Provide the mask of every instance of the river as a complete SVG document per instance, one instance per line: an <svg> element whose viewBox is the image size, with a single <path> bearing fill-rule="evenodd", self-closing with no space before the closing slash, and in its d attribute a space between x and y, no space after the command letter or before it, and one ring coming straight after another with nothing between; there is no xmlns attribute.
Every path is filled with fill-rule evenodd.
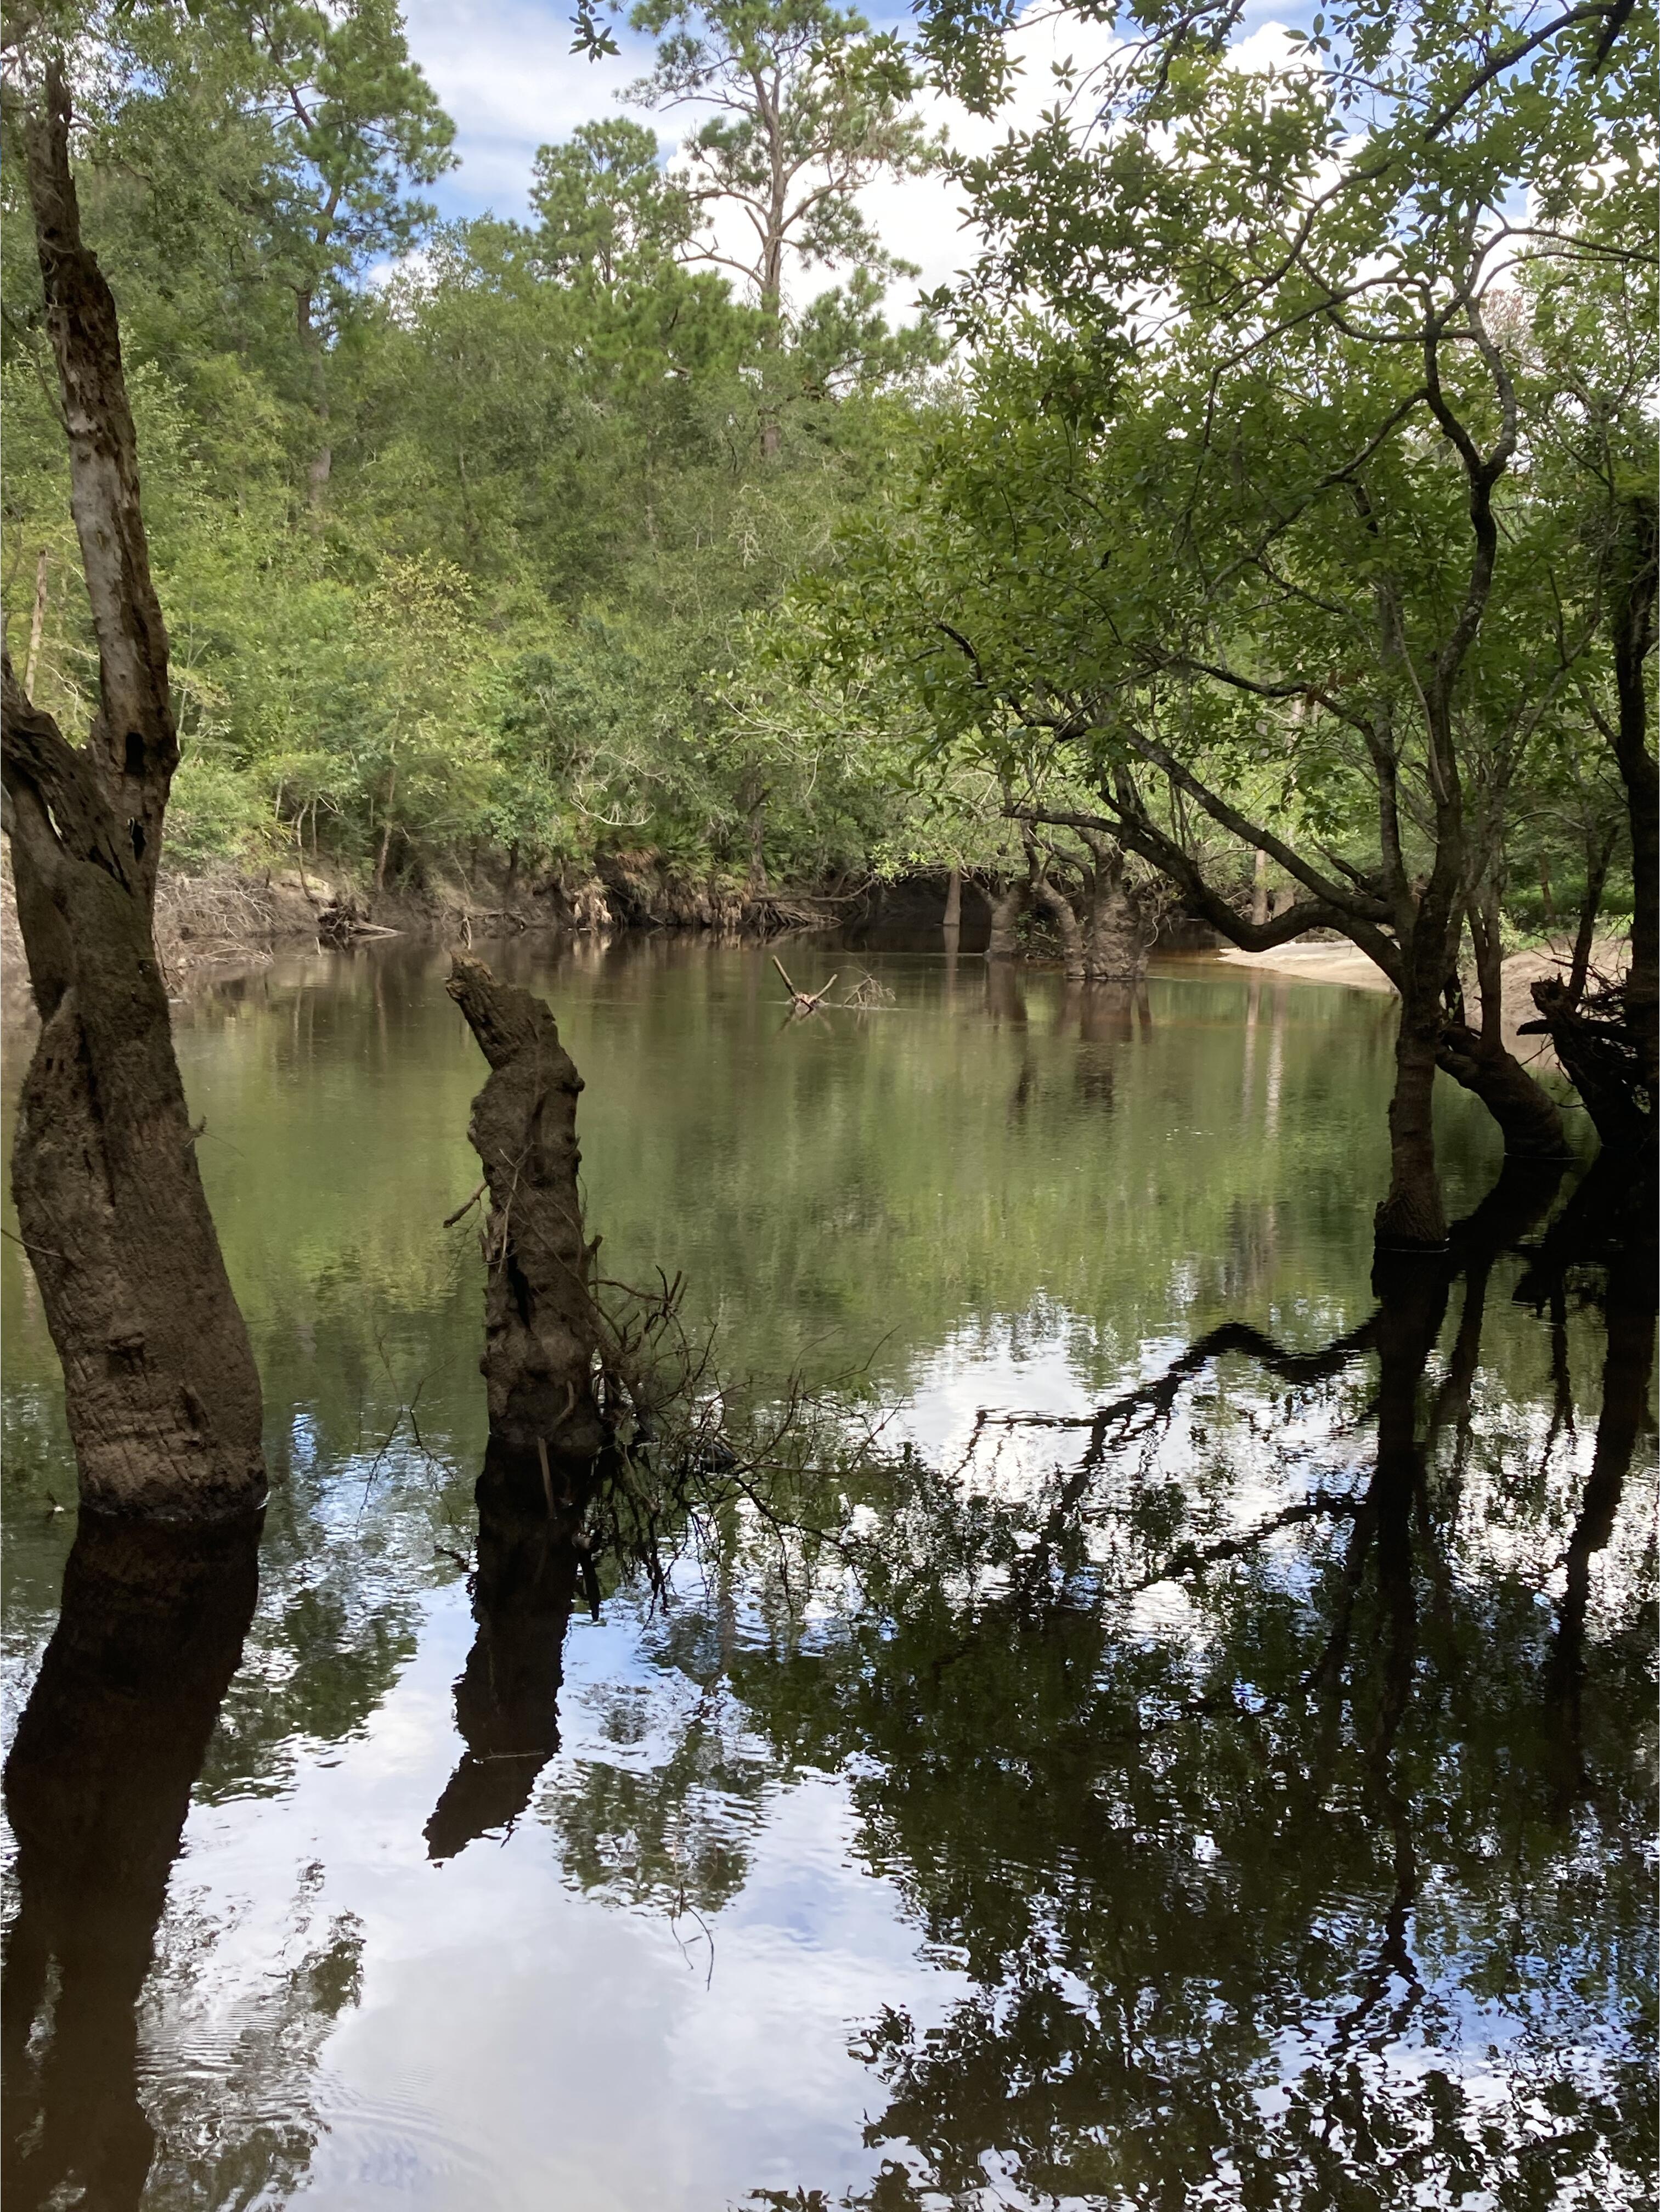
<svg viewBox="0 0 1660 2212"><path fill-rule="evenodd" d="M5 1242L4 1660L8 1738L35 1689L40 1832L63 1841L9 1865L6 2205L606 2212L1116 2207L1637 2206L1653 2185L1653 1486L1650 1322L1609 1319L1578 1277L1539 1308L1515 1296L1552 1193L1505 1188L1492 1127L1448 1085L1438 1129L1451 1213L1477 1221L1436 1279L1371 1277L1371 1209L1384 1187L1393 1001L1183 958L1158 962L1139 1002L1108 1001L978 960L796 941L785 956L799 983L875 977L876 1004L792 1022L764 951L663 938L480 948L550 997L579 1069L587 1222L617 1281L685 1278L683 1317L735 1406L811 1400L844 1455L819 1483L847 1540L816 1546L731 1503L669 1565L666 1591L603 1563L598 1617L508 1530L480 1541L471 1495L484 1441L477 1213L442 1226L477 1182L466 1111L485 1072L429 947L283 959L179 1009L178 1042L210 1199L263 1373L272 1490L245 1638L232 1564L192 1584L201 1659L161 1674L68 1620L40 1687L76 1516L52 1354L16 1242Z"/></svg>

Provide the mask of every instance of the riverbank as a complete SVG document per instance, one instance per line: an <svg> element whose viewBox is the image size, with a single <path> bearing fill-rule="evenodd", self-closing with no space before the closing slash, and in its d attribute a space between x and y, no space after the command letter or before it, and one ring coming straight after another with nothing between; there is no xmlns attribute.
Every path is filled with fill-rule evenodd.
<svg viewBox="0 0 1660 2212"><path fill-rule="evenodd" d="M479 872L431 876L423 884L374 887L348 873L304 868L254 872L221 868L192 874L163 870L156 901L156 945L172 991L198 972L265 960L283 946L319 941L337 945L387 935L436 936L469 943L550 930L584 934L623 929L676 929L759 937L831 927L842 917L845 898L679 874L652 854L607 855L591 872L555 872L530 878ZM8 849L0 857L0 963L8 994L25 988L26 976Z"/></svg>
<svg viewBox="0 0 1660 2212"><path fill-rule="evenodd" d="M1266 953L1254 953L1231 947L1220 948L1218 957L1225 963L1304 981L1387 993L1395 988L1371 961L1347 943L1290 944ZM1503 962L1501 972L1501 1024L1505 1047L1520 1060L1554 1069L1558 1064L1550 1045L1542 1036L1523 1035L1523 1026L1537 1018L1531 988L1535 982L1563 974L1570 963L1573 947L1566 939L1517 951ZM1596 939L1593 947L1592 969L1612 978L1622 972L1629 955L1627 939L1613 936ZM1474 1024L1481 1021L1481 993L1472 971L1464 976L1468 1016Z"/></svg>

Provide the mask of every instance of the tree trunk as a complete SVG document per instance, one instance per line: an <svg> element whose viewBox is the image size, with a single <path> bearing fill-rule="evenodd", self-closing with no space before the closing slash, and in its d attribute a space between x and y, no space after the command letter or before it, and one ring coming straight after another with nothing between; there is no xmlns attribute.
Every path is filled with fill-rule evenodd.
<svg viewBox="0 0 1660 2212"><path fill-rule="evenodd" d="M1375 1236L1380 1248L1438 1249L1446 1243L1447 1227L1437 1172L1432 1114L1432 1097L1442 1024L1438 996L1424 1004L1421 994L1418 1006L1403 998L1395 1053L1396 1080L1389 1111L1391 1157L1390 1187L1375 1217Z"/></svg>
<svg viewBox="0 0 1660 2212"><path fill-rule="evenodd" d="M1438 1056L1439 1068L1478 1097L1500 1127L1507 1159L1563 1160L1571 1155L1560 1109L1546 1091L1502 1044L1493 1047L1465 1024L1447 1024Z"/></svg>
<svg viewBox="0 0 1660 2212"><path fill-rule="evenodd" d="M1267 873L1267 854L1259 848L1255 853L1254 860L1251 921L1254 927L1263 927L1270 918L1270 907Z"/></svg>
<svg viewBox="0 0 1660 2212"><path fill-rule="evenodd" d="M1645 665L1654 641L1657 575L1657 501L1651 489L1627 504L1617 592L1612 611L1618 706L1616 757L1627 797L1633 866L1633 902L1630 965L1624 988L1625 1018L1633 1040L1651 1124L1660 1104L1660 768L1648 745L1648 684Z"/></svg>
<svg viewBox="0 0 1660 2212"><path fill-rule="evenodd" d="M1577 1007L1584 994L1590 977L1596 925L1615 840L1614 833L1610 832L1600 842L1587 837L1587 880L1576 934L1566 988L1571 1003Z"/></svg>
<svg viewBox="0 0 1660 2212"><path fill-rule="evenodd" d="M309 359L319 440L318 449L307 466L307 504L312 528L319 529L331 471L332 454L330 434L331 412L324 348L313 319L313 295L309 289L301 289L296 295L297 327L301 343Z"/></svg>
<svg viewBox="0 0 1660 2212"><path fill-rule="evenodd" d="M42 645L47 598L49 553L43 546L38 558L36 582L23 684L24 690L32 696Z"/></svg>
<svg viewBox="0 0 1660 2212"><path fill-rule="evenodd" d="M1039 876L1032 884L1032 896L1053 915L1061 940L1065 978L1069 981L1082 981L1085 974L1085 953L1084 935L1071 902L1045 877Z"/></svg>
<svg viewBox="0 0 1660 2212"><path fill-rule="evenodd" d="M11 1176L19 1221L60 1362L84 1505L107 1512L174 1519L216 1518L257 1507L265 1494L258 1379L201 1185L153 935L153 902L162 821L178 750L168 689L167 638L150 578L114 304L94 256L83 246L68 155L69 105L58 63L47 64L44 112L29 116L23 133L47 312L70 435L71 496L100 653L100 706L87 745L77 752L24 695L4 661L0 737L20 924L42 1029L20 1100Z"/></svg>
<svg viewBox="0 0 1660 2212"><path fill-rule="evenodd" d="M1019 920L1026 911L1031 900L1031 885L1024 877L1012 884L1000 897L993 902L990 932L986 957L992 961L1012 957L1016 949L1016 932Z"/></svg>
<svg viewBox="0 0 1660 2212"><path fill-rule="evenodd" d="M386 872L394 827L392 807L395 796L397 774L395 763L390 769L385 803L385 820L374 878L374 887L377 893L384 890Z"/></svg>
<svg viewBox="0 0 1660 2212"><path fill-rule="evenodd" d="M956 930L960 927L962 902L962 877L960 869L953 866L949 874L943 926L947 930Z"/></svg>
<svg viewBox="0 0 1660 2212"><path fill-rule="evenodd" d="M1503 1042L1502 945L1497 889L1490 884L1480 908L1473 907L1469 919L1481 1005L1479 1033L1461 1018L1446 1022L1437 1060L1440 1068L1481 1101L1502 1131L1507 1159L1565 1161L1570 1152L1559 1108L1545 1090L1510 1053Z"/></svg>
<svg viewBox="0 0 1660 2212"><path fill-rule="evenodd" d="M139 2098L137 2010L195 1784L223 1694L236 1668L257 1594L258 1516L208 1529L148 1527L83 1515L64 1572L61 1612L5 1764L5 1808L17 1847L12 1881L16 1915L7 1934L1 2009L6 2144L0 2172L7 2205L138 2206L152 2160L155 2136Z"/></svg>
<svg viewBox="0 0 1660 2212"><path fill-rule="evenodd" d="M1147 938L1140 909L1127 883L1123 850L1108 839L1089 837L1095 862L1085 943L1085 975L1088 980L1128 988L1138 984L1145 970Z"/></svg>
<svg viewBox="0 0 1660 2212"><path fill-rule="evenodd" d="M561 1496L574 1480L573 1462L589 1463L605 1440L594 1396L593 1370L598 1340L597 1317L589 1290L591 1250L583 1239L575 1118L581 1080L559 1041L556 1022L546 1005L523 989L499 984L483 963L456 953L447 989L460 1007L493 1073L473 1103L468 1133L484 1168L489 1200L483 1239L487 1265L485 1374L491 1442L523 1466L548 1455L562 1463L556 1478Z"/></svg>

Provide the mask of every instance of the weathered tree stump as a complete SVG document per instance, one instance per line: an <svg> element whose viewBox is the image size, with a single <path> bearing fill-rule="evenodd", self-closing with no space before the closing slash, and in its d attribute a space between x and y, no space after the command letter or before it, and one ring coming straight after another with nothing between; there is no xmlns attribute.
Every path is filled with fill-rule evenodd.
<svg viewBox="0 0 1660 2212"><path fill-rule="evenodd" d="M458 952L447 985L490 1066L490 1078L473 1102L468 1134L483 1167L489 1204L483 1237L487 1263L485 1375L491 1443L514 1458L541 1464L551 1507L555 1490L569 1491L573 1462L591 1462L606 1440L593 1389L599 1321L588 1285L593 1249L584 1240L579 1190L575 1111L582 1079L561 1044L552 1012L529 991L497 982L486 963Z"/></svg>

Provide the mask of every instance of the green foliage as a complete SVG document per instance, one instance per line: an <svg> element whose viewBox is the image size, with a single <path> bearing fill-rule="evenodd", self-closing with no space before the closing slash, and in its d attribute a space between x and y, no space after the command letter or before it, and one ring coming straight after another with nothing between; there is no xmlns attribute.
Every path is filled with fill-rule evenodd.
<svg viewBox="0 0 1660 2212"><path fill-rule="evenodd" d="M1494 55L1487 20L1450 10L1344 10L1272 66L1247 70L1225 49L1232 13L1196 19L1149 6L1080 101L959 167L988 244L978 269L947 307L974 349L965 405L940 422L891 503L857 532L838 574L798 600L804 659L857 688L880 661L887 728L915 728L926 750L992 767L1016 799L1066 808L1054 785L1081 780L1097 807L1144 815L1148 842L1199 867L1228 808L1282 838L1359 908L1362 928L1399 927L1438 866L1478 901L1554 853L1570 871L1618 824L1620 799L1601 744L1611 726L1611 645L1604 632L1620 482L1653 479L1654 252L1645 156L1630 126L1651 88L1652 46L1634 33L1591 53L1613 11L1589 9ZM960 91L989 99L1003 80L1000 15L942 1L924 14L933 54Z"/></svg>
<svg viewBox="0 0 1660 2212"><path fill-rule="evenodd" d="M892 332L880 314L876 252L788 330L687 258L701 210L690 188L662 170L653 133L623 119L587 125L537 156L529 228L490 220L437 228L415 191L447 163L450 128L409 58L396 10L380 3L257 11L230 0L201 9L96 11L87 19L76 147L88 228L117 295L137 421L151 552L172 638L184 750L170 831L179 861L337 867L410 880L496 854L531 879L551 864L586 871L606 849L650 850L687 874L750 871L757 851L783 875L866 865L880 811L871 777L842 751L831 773L798 744L763 791L733 672L751 623L831 541L909 434L915 392L939 353L930 331ZM95 684L23 184L7 155L4 603L13 653L25 653L41 549L49 566L38 695L71 732L85 726ZM865 55L858 128L891 153L913 137L897 118L909 81Z"/></svg>

